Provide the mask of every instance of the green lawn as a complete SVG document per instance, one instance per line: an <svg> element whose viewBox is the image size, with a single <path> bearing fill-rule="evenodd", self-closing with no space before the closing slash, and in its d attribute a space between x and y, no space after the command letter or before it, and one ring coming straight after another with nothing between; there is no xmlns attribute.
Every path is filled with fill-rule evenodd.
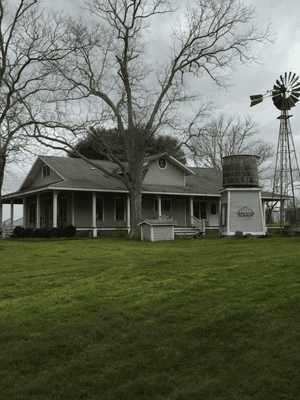
<svg viewBox="0 0 300 400"><path fill-rule="evenodd" d="M264 239L180 240L153 243L114 238L61 241L30 241L8 240L0 242L0 400L133 399L181 400L190 399L268 399L300 400L300 238L279 238Z"/></svg>

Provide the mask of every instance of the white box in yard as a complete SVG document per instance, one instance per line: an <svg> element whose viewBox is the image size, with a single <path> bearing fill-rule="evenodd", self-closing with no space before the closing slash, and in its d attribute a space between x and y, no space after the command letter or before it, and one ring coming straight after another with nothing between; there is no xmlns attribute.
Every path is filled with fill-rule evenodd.
<svg viewBox="0 0 300 400"><path fill-rule="evenodd" d="M151 241L174 240L174 226L177 225L177 222L172 220L156 219L146 219L138 224L141 228L141 241L147 240Z"/></svg>

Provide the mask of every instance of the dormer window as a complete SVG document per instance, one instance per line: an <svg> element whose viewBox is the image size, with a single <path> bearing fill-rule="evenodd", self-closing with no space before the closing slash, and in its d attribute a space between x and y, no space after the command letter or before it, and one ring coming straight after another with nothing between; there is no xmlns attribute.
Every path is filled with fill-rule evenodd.
<svg viewBox="0 0 300 400"><path fill-rule="evenodd" d="M165 158L159 158L157 162L158 167L161 169L165 169L167 165L167 162Z"/></svg>
<svg viewBox="0 0 300 400"><path fill-rule="evenodd" d="M50 167L47 165L43 165L42 170L42 177L45 178L49 176L50 176Z"/></svg>

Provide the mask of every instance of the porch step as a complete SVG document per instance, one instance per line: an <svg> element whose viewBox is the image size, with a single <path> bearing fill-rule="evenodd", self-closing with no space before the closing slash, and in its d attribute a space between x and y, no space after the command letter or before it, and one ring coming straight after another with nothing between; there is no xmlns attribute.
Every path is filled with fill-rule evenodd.
<svg viewBox="0 0 300 400"><path fill-rule="evenodd" d="M193 227L174 227L174 235L184 235L188 236L191 235L195 236L198 231L198 229Z"/></svg>
<svg viewBox="0 0 300 400"><path fill-rule="evenodd" d="M11 235L13 235L13 229L9 228L5 228L5 238L10 238ZM3 231L0 235L0 239L4 239L4 233Z"/></svg>

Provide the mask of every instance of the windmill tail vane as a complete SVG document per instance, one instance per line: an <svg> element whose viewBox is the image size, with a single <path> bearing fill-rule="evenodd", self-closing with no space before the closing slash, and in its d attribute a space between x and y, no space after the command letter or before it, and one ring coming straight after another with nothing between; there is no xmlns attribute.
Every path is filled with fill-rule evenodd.
<svg viewBox="0 0 300 400"><path fill-rule="evenodd" d="M263 96L262 94L256 95L251 95L250 98L251 102L250 107L251 107L260 103L264 101L262 100L266 97L271 97L272 95L272 90L268 90Z"/></svg>

